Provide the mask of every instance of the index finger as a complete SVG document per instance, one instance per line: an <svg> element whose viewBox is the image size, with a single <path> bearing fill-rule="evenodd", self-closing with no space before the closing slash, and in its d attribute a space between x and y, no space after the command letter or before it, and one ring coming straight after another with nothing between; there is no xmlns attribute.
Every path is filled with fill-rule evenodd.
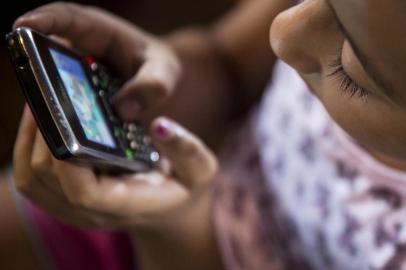
<svg viewBox="0 0 406 270"><path fill-rule="evenodd" d="M52 3L36 9L17 19L13 27L14 29L18 27L28 27L49 35L53 34L67 38L72 41L73 45L82 52L91 54L96 57L108 60L121 75L128 77L132 75L139 64L136 60L140 60L145 39L147 34L135 30L133 25L114 15L95 7L86 6L70 3Z"/></svg>
<svg viewBox="0 0 406 270"><path fill-rule="evenodd" d="M70 203L77 207L117 217L128 216L151 213L172 208L188 198L189 194L187 190L175 181L166 177L160 173L153 171L147 173L116 177L105 175L96 176L90 169L59 161L54 160L54 167L60 183L67 199Z"/></svg>
<svg viewBox="0 0 406 270"><path fill-rule="evenodd" d="M37 127L28 105L25 105L24 111L19 130L17 139L15 144L13 162L14 171L16 184L19 190L24 190L30 185L32 176L31 163L31 158L34 145L35 136L37 131Z"/></svg>

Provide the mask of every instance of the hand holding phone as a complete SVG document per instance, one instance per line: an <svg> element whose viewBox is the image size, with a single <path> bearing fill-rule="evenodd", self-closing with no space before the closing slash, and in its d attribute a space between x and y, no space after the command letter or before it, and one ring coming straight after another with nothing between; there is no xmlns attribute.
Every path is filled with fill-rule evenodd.
<svg viewBox="0 0 406 270"><path fill-rule="evenodd" d="M159 159L159 155L154 149L146 129L141 123L135 121L127 122L121 121L115 112L110 101L117 92L121 85L119 80L111 76L107 68L98 63L91 57L86 57L75 51L64 46L29 28L18 28L7 36L8 47L15 70L24 94L44 138L54 156L58 159L63 160L67 159L90 164L100 169L135 171L144 171L152 168Z"/></svg>
<svg viewBox="0 0 406 270"><path fill-rule="evenodd" d="M189 247L186 254L195 254L200 257L200 246L206 251L207 243L214 243L211 227L209 185L216 173L217 165L215 156L199 139L172 121L161 117L152 121L150 132L153 144L160 153L163 165L143 173L113 175L96 172L91 168L57 160L52 157L48 147L38 130L29 109L27 109L22 119L14 153L14 178L19 191L38 205L67 224L89 228L123 230L135 236L139 250L150 249L152 258L161 256L155 252L165 247L181 246ZM127 82L122 88L123 98L127 100L128 95L142 96L146 106L153 104L159 99L171 93L179 75L176 57L156 41L115 17L97 9L64 3L56 3L33 11L18 21L15 26L33 28L47 35L54 34L64 37L72 41L74 48L104 60ZM126 118L133 119L134 112L130 112Z"/></svg>
<svg viewBox="0 0 406 270"><path fill-rule="evenodd" d="M98 59L105 59L125 82L120 91L121 98L134 94L147 102L143 105L148 106L172 92L180 72L176 57L161 43L147 34L111 14L95 8L66 3L55 3L40 8L17 20L14 26L15 30L8 38L12 57L28 100L33 101L32 110L26 109L21 124L14 152L15 182L20 191L51 213L72 224L105 228L122 228L138 222L138 216L142 219L163 216L164 210L182 209L181 214L188 208L194 214L193 205L201 195L216 172L217 164L215 156L199 139L171 120L160 117L152 121L149 132L154 146L160 154L160 167L148 166L152 160L128 159L124 151L113 158L121 163L111 163L112 159L101 160L107 155L115 155L113 147L116 142L114 127L118 120L107 99L117 90L118 83L114 77L107 75L108 84L103 81L108 70L93 59L85 57L78 51L90 53ZM141 172L136 168L129 169L138 173L116 175L97 173L90 167L59 161L51 156L50 148L58 157L58 147L50 147L45 136L49 127L47 123L38 130L36 125L43 122L38 116L45 115L51 124L62 112L67 121L60 124L71 125L72 137L84 146L104 155L82 156L62 144L63 148L68 151L67 158L76 159L80 162L89 162L96 166L112 166L119 169L128 169L127 165L146 166L147 171ZM137 123L117 126L128 130L123 143L131 147L130 139L139 131L144 136L148 132ZM60 45L46 35L56 35L70 40L75 50ZM101 136L91 137L98 133L86 133L81 119L97 125ZM103 117L83 106L85 101L96 106ZM154 154L154 150L146 139L144 153ZM183 222L171 214L164 217L174 223ZM107 127L112 126L111 134L105 132ZM56 98L57 106L49 106ZM103 93L98 92L97 84L102 88ZM63 136L56 127L57 136ZM28 90L35 89L35 94Z"/></svg>
<svg viewBox="0 0 406 270"><path fill-rule="evenodd" d="M98 59L102 59L104 63L108 63L108 67L116 72L124 83L119 94L115 100L120 117L126 120L131 120L140 114L138 108L144 109L154 106L160 100L172 94L181 74L181 64L176 54L165 41L146 32L134 25L113 14L99 8L66 2L58 2L39 7L18 18L14 24L13 29L20 27L28 27L48 36L53 35L68 40L71 46L86 55L91 55Z"/></svg>

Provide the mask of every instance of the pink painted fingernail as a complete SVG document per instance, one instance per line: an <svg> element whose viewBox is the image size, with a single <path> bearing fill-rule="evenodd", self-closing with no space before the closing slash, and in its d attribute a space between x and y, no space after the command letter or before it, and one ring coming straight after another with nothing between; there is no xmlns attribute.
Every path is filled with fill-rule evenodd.
<svg viewBox="0 0 406 270"><path fill-rule="evenodd" d="M166 120L161 120L157 126L156 125L155 132L156 136L158 140L164 141L168 139L172 133L172 126L170 122Z"/></svg>

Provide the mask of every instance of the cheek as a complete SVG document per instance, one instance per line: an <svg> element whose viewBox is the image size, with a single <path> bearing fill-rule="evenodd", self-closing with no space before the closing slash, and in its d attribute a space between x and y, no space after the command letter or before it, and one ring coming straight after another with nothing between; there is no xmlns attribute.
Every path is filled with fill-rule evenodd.
<svg viewBox="0 0 406 270"><path fill-rule="evenodd" d="M391 108L383 102L371 96L368 97L367 103L360 98L355 96L351 98L346 94L340 92L336 85L330 85L330 89L335 89L331 91L325 91L322 101L333 119L349 134L361 145L367 149L372 151L377 152L399 159L406 160L406 125L403 120L406 116L404 112L395 108Z"/></svg>

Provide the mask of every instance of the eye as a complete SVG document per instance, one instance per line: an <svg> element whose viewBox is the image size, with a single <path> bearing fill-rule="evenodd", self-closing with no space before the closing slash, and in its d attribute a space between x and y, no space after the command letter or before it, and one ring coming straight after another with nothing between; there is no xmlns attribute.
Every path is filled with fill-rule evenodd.
<svg viewBox="0 0 406 270"><path fill-rule="evenodd" d="M340 89L346 93L350 95L350 97L356 97L363 98L366 102L366 98L369 96L370 92L361 86L349 76L343 67L342 62L341 53L339 53L337 58L332 61L329 65L332 70L334 70L327 76L337 79L340 83Z"/></svg>

